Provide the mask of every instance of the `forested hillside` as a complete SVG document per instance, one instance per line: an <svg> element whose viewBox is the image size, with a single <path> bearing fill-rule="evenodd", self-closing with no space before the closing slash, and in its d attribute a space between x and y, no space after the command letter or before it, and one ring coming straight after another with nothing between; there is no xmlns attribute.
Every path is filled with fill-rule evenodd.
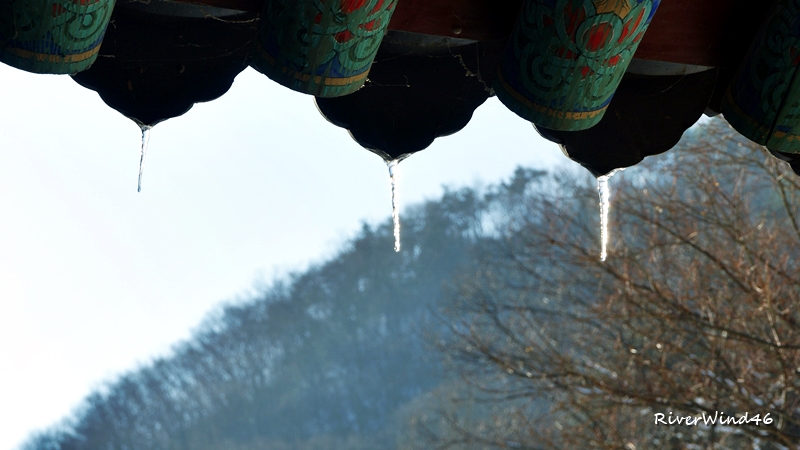
<svg viewBox="0 0 800 450"><path fill-rule="evenodd" d="M600 262L597 194L593 178L568 172L552 174L520 167L507 182L488 187L445 192L442 198L409 208L403 215L403 250L393 253L391 223L365 227L332 260L276 282L257 297L226 307L209 316L191 340L177 346L172 355L126 375L95 393L67 421L30 439L25 450L131 449L316 450L521 448L526 449L613 449L672 448L789 449L800 443L800 272L799 182L785 165L729 132L725 122L717 120L690 132L678 148L613 178L612 241L607 262ZM736 426L664 427L653 424L654 413L694 415L718 411L733 416L746 412L773 420Z"/></svg>
<svg viewBox="0 0 800 450"><path fill-rule="evenodd" d="M179 345L171 356L125 376L92 395L68 422L35 438L27 448L94 449L157 448L168 449L320 448L365 449L392 448L397 440L399 409L411 400L435 388L445 377L440 357L427 338L441 333L445 324L436 315L455 272L470 270L470 248L478 242L479 218L484 205L475 190L450 191L440 200L412 207L403 213L403 250L398 254L392 251L392 230L389 222L373 228L367 225L332 260L280 281L257 297L213 313L189 342ZM518 177L531 176L529 171L519 170Z"/></svg>

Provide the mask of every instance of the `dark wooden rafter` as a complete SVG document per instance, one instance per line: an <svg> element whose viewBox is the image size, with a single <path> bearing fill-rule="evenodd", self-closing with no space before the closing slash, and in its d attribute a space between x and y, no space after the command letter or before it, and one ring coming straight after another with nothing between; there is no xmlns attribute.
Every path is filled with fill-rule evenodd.
<svg viewBox="0 0 800 450"><path fill-rule="evenodd" d="M439 36L456 37L481 41L498 40L508 38L522 0L508 0L500 3L486 0L398 0L389 29ZM259 13L263 8L264 0L170 0L175 2L196 4Z"/></svg>
<svg viewBox="0 0 800 450"><path fill-rule="evenodd" d="M216 7L253 13L259 13L263 10L264 0L170 0L177 3L186 3Z"/></svg>
<svg viewBox="0 0 800 450"><path fill-rule="evenodd" d="M500 2L491 0L398 0L395 12L389 26L391 30L411 32L440 36L454 37L479 41L505 40L510 34L522 3L522 0L508 0Z"/></svg>

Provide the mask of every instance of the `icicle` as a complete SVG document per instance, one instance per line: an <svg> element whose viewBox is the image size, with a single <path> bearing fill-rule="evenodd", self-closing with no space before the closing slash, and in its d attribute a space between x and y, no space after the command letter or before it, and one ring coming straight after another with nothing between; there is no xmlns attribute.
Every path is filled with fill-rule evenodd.
<svg viewBox="0 0 800 450"><path fill-rule="evenodd" d="M597 185L600 202L601 242L601 249L600 260L605 261L607 257L607 249L609 237L608 223L609 219L610 193L608 182L615 174L624 170L624 168L620 168L614 170L603 176L597 177Z"/></svg>
<svg viewBox="0 0 800 450"><path fill-rule="evenodd" d="M146 154L150 136L150 131L153 126L141 124L140 127L142 134L141 154L140 158L139 171L137 192L141 192L142 178Z"/></svg>
<svg viewBox="0 0 800 450"><path fill-rule="evenodd" d="M386 161L389 170L391 186L393 230L395 241L394 248L395 252L400 252L400 230L399 209L396 191L397 187L397 182L395 170L401 159L395 159L390 161Z"/></svg>

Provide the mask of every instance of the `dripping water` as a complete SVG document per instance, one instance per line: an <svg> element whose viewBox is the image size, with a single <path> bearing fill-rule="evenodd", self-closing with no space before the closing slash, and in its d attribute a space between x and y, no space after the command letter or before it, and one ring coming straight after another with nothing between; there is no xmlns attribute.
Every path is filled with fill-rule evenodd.
<svg viewBox="0 0 800 450"><path fill-rule="evenodd" d="M395 252L400 252L400 228L399 211L397 195L396 191L397 187L396 169L401 159L386 160L390 176L391 188L392 214L394 238L395 239L394 248Z"/></svg>
<svg viewBox="0 0 800 450"><path fill-rule="evenodd" d="M607 249L609 238L609 231L608 227L609 217L610 195L610 191L608 183L610 178L612 178L615 174L624 170L624 168L620 168L614 170L603 176L597 177L597 187L599 196L601 235L601 249L600 260L605 261L607 257Z"/></svg>
<svg viewBox="0 0 800 450"><path fill-rule="evenodd" d="M137 192L141 192L142 178L144 166L145 159L148 145L150 137L150 131L153 126L141 124L140 127L142 134L141 153L139 167L138 183Z"/></svg>

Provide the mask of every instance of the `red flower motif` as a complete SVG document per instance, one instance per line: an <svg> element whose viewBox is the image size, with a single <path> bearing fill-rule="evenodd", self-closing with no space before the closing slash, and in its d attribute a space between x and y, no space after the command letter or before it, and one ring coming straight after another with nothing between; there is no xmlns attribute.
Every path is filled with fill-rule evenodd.
<svg viewBox="0 0 800 450"><path fill-rule="evenodd" d="M341 0L341 6L340 8L342 12L346 14L350 14L357 10L361 8L366 4L367 0Z"/></svg>
<svg viewBox="0 0 800 450"><path fill-rule="evenodd" d="M337 42L342 43L346 42L353 38L353 34L348 30L345 30L334 35L334 38Z"/></svg>
<svg viewBox="0 0 800 450"><path fill-rule="evenodd" d="M601 23L589 30L589 38L587 42L587 47L590 51L594 52L604 47L608 42L613 28L607 23Z"/></svg>
<svg viewBox="0 0 800 450"><path fill-rule="evenodd" d="M384 0L378 0L378 1L375 6L370 13L370 14L374 14L378 12L381 8L383 6Z"/></svg>
<svg viewBox="0 0 800 450"><path fill-rule="evenodd" d="M565 14L564 14L566 22L565 25L565 29L568 35L573 37L580 24L584 22L586 18L586 13L585 9L581 6L577 8L573 9L571 4L567 4L565 7Z"/></svg>
<svg viewBox="0 0 800 450"><path fill-rule="evenodd" d="M644 10L640 10L639 14L634 23L634 19L627 21L624 26L618 42L622 43L625 38L629 35L633 34L636 30L640 24L643 18L644 14ZM632 22L633 26L631 27Z"/></svg>
<svg viewBox="0 0 800 450"><path fill-rule="evenodd" d="M361 28L368 31L372 31L380 25L380 20L376 19L371 21L364 24L361 24L360 27Z"/></svg>

